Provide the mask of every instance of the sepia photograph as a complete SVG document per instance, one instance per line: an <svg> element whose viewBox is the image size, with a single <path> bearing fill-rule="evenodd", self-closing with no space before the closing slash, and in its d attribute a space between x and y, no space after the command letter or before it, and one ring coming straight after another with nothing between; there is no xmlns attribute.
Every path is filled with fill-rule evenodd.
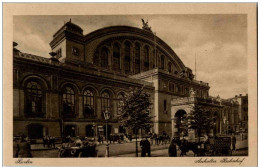
<svg viewBox="0 0 260 167"><path fill-rule="evenodd" d="M4 17L4 64L4 109L3 113L5 165L46 166L106 166L110 165L127 166L203 166L254 166L257 162L257 68L255 4L208 3L200 4L164 3L150 4L146 3L104 4L86 3L22 4L5 4Z"/></svg>
<svg viewBox="0 0 260 167"><path fill-rule="evenodd" d="M14 74L13 81L13 117L14 157L139 157L174 157L197 156L248 156L248 126L247 61L247 18L245 14L235 15L131 15L109 16L14 16L13 67Z"/></svg>

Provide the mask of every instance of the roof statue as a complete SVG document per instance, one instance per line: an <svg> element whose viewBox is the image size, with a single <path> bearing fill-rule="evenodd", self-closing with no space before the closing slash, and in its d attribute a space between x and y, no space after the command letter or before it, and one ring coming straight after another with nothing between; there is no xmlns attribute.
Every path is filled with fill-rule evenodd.
<svg viewBox="0 0 260 167"><path fill-rule="evenodd" d="M148 26L148 19L145 23L144 19L141 19L143 24L143 27L141 27L145 30L152 32L151 27Z"/></svg>
<svg viewBox="0 0 260 167"><path fill-rule="evenodd" d="M193 88L191 88L189 94L190 92L190 97L195 97L196 93L195 89L194 91Z"/></svg>

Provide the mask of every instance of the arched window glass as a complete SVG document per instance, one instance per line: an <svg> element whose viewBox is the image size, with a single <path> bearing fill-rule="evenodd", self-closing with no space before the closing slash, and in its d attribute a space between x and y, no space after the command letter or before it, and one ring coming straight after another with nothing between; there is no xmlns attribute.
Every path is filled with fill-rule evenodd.
<svg viewBox="0 0 260 167"><path fill-rule="evenodd" d="M94 101L94 95L92 91L90 90L85 90L84 93L84 99L83 103L84 107L84 116L87 117L93 117L95 115L94 104L95 104Z"/></svg>
<svg viewBox="0 0 260 167"><path fill-rule="evenodd" d="M117 99L118 99L117 110L117 114L120 115L121 114L120 110L122 105L122 101L125 95L122 91L120 94L119 92Z"/></svg>
<svg viewBox="0 0 260 167"><path fill-rule="evenodd" d="M110 96L108 92L103 92L101 95L101 102L102 116L104 118L103 112L108 111L110 112L111 110L111 103Z"/></svg>
<svg viewBox="0 0 260 167"><path fill-rule="evenodd" d="M101 51L101 67L107 68L108 64L108 52L107 48L103 48Z"/></svg>
<svg viewBox="0 0 260 167"><path fill-rule="evenodd" d="M130 71L130 44L131 43L127 42L125 44L125 61L124 62L125 72L127 75Z"/></svg>
<svg viewBox="0 0 260 167"><path fill-rule="evenodd" d="M72 118L70 117L75 117L75 94L74 90L70 87L65 87L63 90L62 94L63 108L63 116L65 117Z"/></svg>
<svg viewBox="0 0 260 167"><path fill-rule="evenodd" d="M164 65L165 61L163 60L165 60L164 55L161 55L161 62L160 60L161 66L160 64L162 70L163 68L164 70Z"/></svg>
<svg viewBox="0 0 260 167"><path fill-rule="evenodd" d="M94 55L94 58L93 63L98 66L99 66L99 55L97 51L96 51Z"/></svg>
<svg viewBox="0 0 260 167"><path fill-rule="evenodd" d="M120 48L118 44L116 44L118 43L114 44L113 49L113 70L118 71L119 71L120 67Z"/></svg>
<svg viewBox="0 0 260 167"><path fill-rule="evenodd" d="M172 73L173 70L172 67L173 69L172 64L170 61L168 64L168 72L171 73Z"/></svg>
<svg viewBox="0 0 260 167"><path fill-rule="evenodd" d="M32 81L27 83L25 92L26 94L26 114L31 117L42 117L46 114L43 111L43 91L41 85L34 81Z"/></svg>
<svg viewBox="0 0 260 167"><path fill-rule="evenodd" d="M149 69L149 47L147 46L145 46L144 51L144 71L150 70Z"/></svg>
<svg viewBox="0 0 260 167"><path fill-rule="evenodd" d="M135 45L135 74L140 73L140 46L137 42Z"/></svg>

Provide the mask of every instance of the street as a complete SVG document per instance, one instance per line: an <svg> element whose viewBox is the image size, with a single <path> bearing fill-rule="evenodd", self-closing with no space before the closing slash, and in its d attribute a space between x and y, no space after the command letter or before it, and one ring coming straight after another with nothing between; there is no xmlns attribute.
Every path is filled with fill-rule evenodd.
<svg viewBox="0 0 260 167"><path fill-rule="evenodd" d="M135 157L135 142L128 142L130 143L117 144L119 143L111 144L109 145L109 149L110 157ZM44 149L46 150L40 149L36 149L38 150L33 150L32 153L33 157L50 158L54 158L58 157L58 149ZM161 145L152 145L151 148L151 156L154 157L168 157L168 150L169 144L165 144ZM232 152L232 156L247 156L248 152L247 148L241 148L236 151ZM96 149L98 150L98 157L104 157L105 155L105 144L100 144L102 145L98 145ZM189 157L193 157L194 155L192 151L190 151L184 156ZM142 155L140 153L141 149L138 142L139 157L140 156ZM178 158L180 155L180 150L178 150L177 152Z"/></svg>

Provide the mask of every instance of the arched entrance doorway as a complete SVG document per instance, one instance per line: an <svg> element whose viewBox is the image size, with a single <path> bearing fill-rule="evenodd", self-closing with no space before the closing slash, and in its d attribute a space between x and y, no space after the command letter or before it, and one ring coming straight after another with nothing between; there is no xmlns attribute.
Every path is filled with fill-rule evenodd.
<svg viewBox="0 0 260 167"><path fill-rule="evenodd" d="M43 137L43 126L39 124L32 124L28 125L28 137L31 139L38 139Z"/></svg>
<svg viewBox="0 0 260 167"><path fill-rule="evenodd" d="M174 117L175 125L175 130L176 128L174 136L179 137L183 137L188 135L188 133L184 127L185 119L187 116L187 112L184 110L179 110L175 113Z"/></svg>

